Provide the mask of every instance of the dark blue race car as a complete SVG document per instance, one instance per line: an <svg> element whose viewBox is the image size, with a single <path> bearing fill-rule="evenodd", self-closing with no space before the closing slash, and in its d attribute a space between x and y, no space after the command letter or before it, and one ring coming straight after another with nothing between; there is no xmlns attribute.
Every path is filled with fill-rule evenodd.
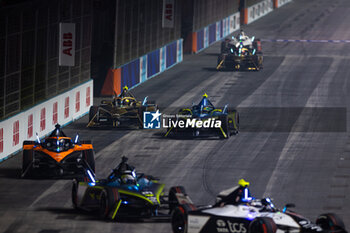
<svg viewBox="0 0 350 233"><path fill-rule="evenodd" d="M165 137L178 135L181 134L196 136L202 136L217 135L221 138L225 139L229 138L233 134L237 134L239 131L239 114L236 109L228 110L227 104L223 109L215 108L208 98L207 94L204 94L202 100L196 105L194 105L190 108L186 108L180 109L178 113L175 117L171 119L165 120L166 124L165 126L168 127Z"/></svg>

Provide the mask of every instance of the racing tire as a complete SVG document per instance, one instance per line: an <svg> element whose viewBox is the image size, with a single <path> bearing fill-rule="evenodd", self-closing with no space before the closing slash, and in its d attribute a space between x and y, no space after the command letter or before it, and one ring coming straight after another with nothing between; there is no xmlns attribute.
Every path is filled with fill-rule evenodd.
<svg viewBox="0 0 350 233"><path fill-rule="evenodd" d="M219 137L222 139L228 139L230 136L229 122L228 122L229 120L227 115L222 115L224 116L220 116L219 119L221 122L221 128L219 131ZM223 131L226 135L226 138L223 134L222 132ZM221 132L221 130L222 129L222 130Z"/></svg>
<svg viewBox="0 0 350 233"><path fill-rule="evenodd" d="M78 190L78 182L75 178L73 181L72 190L72 204L74 209L79 209L78 206L78 194L77 196Z"/></svg>
<svg viewBox="0 0 350 233"><path fill-rule="evenodd" d="M333 233L338 232L345 233L345 227L344 223L340 217L335 214L331 213L327 213L325 214L321 214L316 220L316 224L320 226L322 229L327 231L328 232Z"/></svg>
<svg viewBox="0 0 350 233"><path fill-rule="evenodd" d="M168 197L169 207L169 213L171 213L179 204L176 197L176 193L181 193L185 195L187 195L187 194L184 187L182 186L175 186L170 188Z"/></svg>
<svg viewBox="0 0 350 233"><path fill-rule="evenodd" d="M259 217L255 219L249 224L249 228L248 233L276 233L277 229L277 227L275 223L271 218L265 217Z"/></svg>
<svg viewBox="0 0 350 233"><path fill-rule="evenodd" d="M26 178L29 177L30 167L31 166L33 161L33 157L34 151L32 150L23 150L23 154L22 167L22 178Z"/></svg>
<svg viewBox="0 0 350 233"><path fill-rule="evenodd" d="M144 118L143 120L144 111L146 111L146 108L144 107L140 107L138 110L138 117L139 115L138 125L139 129L143 129L144 128L143 124Z"/></svg>
<svg viewBox="0 0 350 233"><path fill-rule="evenodd" d="M232 111L234 114L234 119L230 118L229 119L229 125L231 133L231 134L236 135L239 133L239 123L240 119L239 116L239 112L236 110L232 110ZM231 120L232 122L232 123L230 122Z"/></svg>
<svg viewBox="0 0 350 233"><path fill-rule="evenodd" d="M86 149L83 153L84 159L86 162L90 167L93 172L95 172L95 166L94 151L91 149L87 150Z"/></svg>
<svg viewBox="0 0 350 233"><path fill-rule="evenodd" d="M225 53L227 50L227 44L224 40L221 44L220 52L223 53Z"/></svg>
<svg viewBox="0 0 350 233"><path fill-rule="evenodd" d="M109 209L109 202L107 192L104 190L103 190L100 195L100 199L99 204L98 214L101 219L107 219L110 210Z"/></svg>
<svg viewBox="0 0 350 233"><path fill-rule="evenodd" d="M97 113L98 111L98 106L91 106L89 112L89 123ZM97 117L95 117L94 122L97 122Z"/></svg>
<svg viewBox="0 0 350 233"><path fill-rule="evenodd" d="M171 221L173 232L174 233L185 233L187 230L187 215L184 208L181 206L179 206L175 208L173 212Z"/></svg>

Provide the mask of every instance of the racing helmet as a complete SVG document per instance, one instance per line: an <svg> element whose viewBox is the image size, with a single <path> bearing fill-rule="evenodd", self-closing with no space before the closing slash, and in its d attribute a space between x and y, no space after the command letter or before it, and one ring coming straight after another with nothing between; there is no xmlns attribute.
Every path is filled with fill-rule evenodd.
<svg viewBox="0 0 350 233"><path fill-rule="evenodd" d="M238 201L243 202L251 202L254 198L251 196L250 191L248 187L249 187L250 183L244 180L245 179L240 179L238 183L238 184L242 191L240 195L240 200Z"/></svg>
<svg viewBox="0 0 350 233"><path fill-rule="evenodd" d="M130 100L128 99L124 99L122 104L125 105L130 105Z"/></svg>
<svg viewBox="0 0 350 233"><path fill-rule="evenodd" d="M121 182L124 184L134 185L136 184L136 180L135 177L130 174L125 174L121 176Z"/></svg>

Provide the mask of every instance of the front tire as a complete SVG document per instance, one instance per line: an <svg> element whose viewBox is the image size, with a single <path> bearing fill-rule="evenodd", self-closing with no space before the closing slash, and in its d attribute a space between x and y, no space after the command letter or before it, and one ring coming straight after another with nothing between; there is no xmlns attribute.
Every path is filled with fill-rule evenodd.
<svg viewBox="0 0 350 233"><path fill-rule="evenodd" d="M178 201L176 197L176 193L182 193L183 195L187 195L186 192L185 188L182 186L177 186L175 187L171 187L169 191L168 199L169 203L169 213L170 213L179 205Z"/></svg>
<svg viewBox="0 0 350 233"><path fill-rule="evenodd" d="M275 223L271 218L265 217L259 217L255 219L250 223L248 232L251 233L276 233L277 229L277 227Z"/></svg>
<svg viewBox="0 0 350 233"><path fill-rule="evenodd" d="M185 213L185 211L182 206L180 206L175 208L173 213L172 216L171 224L172 224L173 233L185 233L187 229L187 217Z"/></svg>
<svg viewBox="0 0 350 233"><path fill-rule="evenodd" d="M340 232L345 232L345 227L344 223L340 217L335 214L331 213L327 213L325 214L321 214L316 220L316 224L320 226L323 230L326 230L331 233ZM342 230L344 231L340 231L340 229Z"/></svg>

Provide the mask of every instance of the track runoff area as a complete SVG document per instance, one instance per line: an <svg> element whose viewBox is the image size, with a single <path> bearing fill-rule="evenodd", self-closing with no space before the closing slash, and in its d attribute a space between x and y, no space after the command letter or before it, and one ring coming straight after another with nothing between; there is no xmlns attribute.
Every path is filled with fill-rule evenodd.
<svg viewBox="0 0 350 233"><path fill-rule="evenodd" d="M216 65L220 49L219 42L199 54L186 56L182 63L132 90L133 94L140 100L147 96L156 102L162 114L170 114L177 110L199 102L205 92L214 106L236 108L240 113L240 133L225 140L209 138L192 139L164 138L164 129L125 130L115 129L87 129L88 115L63 129L67 135L74 135L78 132L82 140L92 140L95 151L96 178L105 178L120 161L122 155L128 156L130 163L140 172L159 178L165 185L165 193L172 186L182 185L196 205L214 204L218 192L236 186L241 177L250 182L251 195L258 198L271 197L276 206L282 207L287 203L295 203L295 211L314 221L319 214L333 212L341 216L348 230L350 226L349 202L350 156L348 106L350 102L348 80L350 59L348 55L350 51L349 43L297 43L269 42L261 40L264 57L264 69L257 72L235 71L216 71ZM171 232L171 224L166 221L102 221L92 214L76 211L72 206L71 194L72 180L20 179L22 159L20 154L0 164L0 216L1 232L152 232ZM344 0L332 1L324 0L306 1L296 0L287 5L244 28L245 32L258 38L296 38L308 40L349 40L348 24L350 17L347 13L350 3ZM95 104L99 104L100 99L95 99Z"/></svg>

